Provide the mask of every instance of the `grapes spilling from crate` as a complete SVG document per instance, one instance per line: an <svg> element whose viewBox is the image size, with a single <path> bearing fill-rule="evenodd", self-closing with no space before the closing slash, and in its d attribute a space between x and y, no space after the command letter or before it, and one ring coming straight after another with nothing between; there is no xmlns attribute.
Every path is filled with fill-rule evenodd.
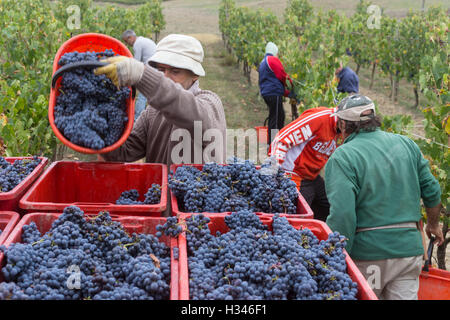
<svg viewBox="0 0 450 320"><path fill-rule="evenodd" d="M320 240L307 228L296 230L286 218L274 214L271 232L255 213L245 210L224 217L229 230L226 234L218 232L212 236L209 226L210 218L202 214L194 215L185 219L189 274L189 291L190 299L210 300L269 300L288 299L311 300L328 300L332 299L355 300L358 292L357 284L348 275L344 252L345 242L344 238L336 232L330 234L327 240Z"/></svg>
<svg viewBox="0 0 450 320"><path fill-rule="evenodd" d="M298 193L296 184L286 176L284 171L278 166L274 167L270 161L264 162L259 170L252 161L234 158L226 165L221 165L214 163L206 163L201 170L193 166L180 166L169 178L169 187L176 197L179 205L183 211L196 213L207 212L229 212L243 210L249 210L253 212L276 213L297 214Z"/></svg>
<svg viewBox="0 0 450 320"><path fill-rule="evenodd" d="M32 173L35 168L42 162L36 155L31 159L19 159L15 160L12 164L2 157L0 157L0 192L9 192L22 182L28 175Z"/></svg>
<svg viewBox="0 0 450 320"><path fill-rule="evenodd" d="M92 70L84 68L78 68L62 75L61 84L54 111L56 128L71 142L79 146L97 150L110 146L119 140L122 135L128 119L126 109L126 101L131 91L127 86L118 90L111 80L104 75L95 75ZM81 61L98 61L105 57L110 57L114 55L113 50L106 50L102 52L69 52L63 55L58 63L60 66Z"/></svg>
<svg viewBox="0 0 450 320"><path fill-rule="evenodd" d="M161 187L159 184L153 183L147 191L144 196L144 200L142 201L138 200L140 196L138 190L134 189L127 190L121 193L120 197L116 200L116 204L121 205L143 205L156 204L160 203L161 195Z"/></svg>
<svg viewBox="0 0 450 320"><path fill-rule="evenodd" d="M0 284L0 300L7 299L58 299L71 300L75 299L128 300L153 300L170 299L170 248L153 234L129 234L119 222L112 220L108 212L101 212L96 216L85 216L83 211L74 206L69 206L53 223L50 230L42 236L34 222L23 226L22 243L14 243L7 247L1 247L6 257L6 264L1 271L5 281Z"/></svg>

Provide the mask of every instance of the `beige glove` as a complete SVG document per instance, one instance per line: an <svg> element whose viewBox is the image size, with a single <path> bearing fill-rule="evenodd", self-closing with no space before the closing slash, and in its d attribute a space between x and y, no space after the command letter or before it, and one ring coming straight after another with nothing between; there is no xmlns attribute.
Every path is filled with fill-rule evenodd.
<svg viewBox="0 0 450 320"><path fill-rule="evenodd" d="M100 61L110 63L106 66L94 69L94 75L105 74L118 88L126 86L132 86L139 82L141 78L144 71L144 64L141 62L135 59L122 56L114 56Z"/></svg>

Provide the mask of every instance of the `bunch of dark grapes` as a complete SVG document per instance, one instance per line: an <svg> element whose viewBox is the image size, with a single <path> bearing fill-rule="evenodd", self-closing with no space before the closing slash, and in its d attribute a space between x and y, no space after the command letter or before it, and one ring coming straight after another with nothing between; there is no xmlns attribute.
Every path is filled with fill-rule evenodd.
<svg viewBox="0 0 450 320"><path fill-rule="evenodd" d="M259 170L250 160L243 161L233 157L227 166L214 163L206 163L201 170L191 166L184 166L178 167L175 173L171 172L169 179L169 187L176 197L182 211L198 213L205 212L230 212L244 210L256 212L297 214L298 191L295 183L287 177L279 166L273 167L268 163L264 163Z"/></svg>
<svg viewBox="0 0 450 320"><path fill-rule="evenodd" d="M182 233L183 229L182 230L182 225L178 222L178 218L175 216L170 216L172 217L167 217L166 221L167 222L162 225L158 225L155 230L157 230L156 235L158 238L164 235L175 237Z"/></svg>
<svg viewBox="0 0 450 320"><path fill-rule="evenodd" d="M121 205L136 205L155 204L159 204L161 197L161 185L154 183L147 191L144 196L144 200L140 202L139 197L140 197L139 192L135 189L128 190L121 193L120 197L116 200L116 204Z"/></svg>
<svg viewBox="0 0 450 320"><path fill-rule="evenodd" d="M4 157L0 157L0 192L7 192L13 189L25 179L28 175L32 173L35 168L40 164L41 160L36 156L31 159L21 159L15 160L12 164L8 162Z"/></svg>
<svg viewBox="0 0 450 320"><path fill-rule="evenodd" d="M239 211L225 217L225 222L230 231L223 233L217 232L215 236L211 234L208 224L211 219L202 215L193 215L185 220L188 255L190 299L233 300L280 300L289 299L297 300L357 299L357 285L347 273L344 250L345 244L344 238L337 233L330 234L327 240L319 241L313 233L307 228L296 230L285 217L274 215L272 223L272 231L251 211Z"/></svg>
<svg viewBox="0 0 450 320"><path fill-rule="evenodd" d="M64 209L63 213L52 225L49 231L42 236L34 222L23 227L22 243L14 243L6 248L1 246L6 258L6 264L1 271L5 281L0 284L0 299L27 299L31 300L42 299L60 300L85 299L101 300L132 299L154 300L170 299L170 249L153 234L128 234L119 222L112 220L108 212L101 212L95 217L85 217L83 212L77 207L71 206Z"/></svg>
<svg viewBox="0 0 450 320"><path fill-rule="evenodd" d="M138 204L142 204L142 202L138 200L139 198L139 192L135 189L130 189L132 190L127 190L121 193L120 197L116 200L116 204L123 205L129 205Z"/></svg>
<svg viewBox="0 0 450 320"><path fill-rule="evenodd" d="M90 70L83 68L79 68L62 74L60 93L56 100L55 113L55 125L68 140L77 145L88 148L98 150L114 144L121 136L128 119L126 112L126 101L130 92L129 88L125 87L118 90L111 81L104 75L96 75ZM110 57L114 55L113 51L108 49L103 52L71 52L64 54L58 62L60 66L81 61L98 61L105 57Z"/></svg>
<svg viewBox="0 0 450 320"><path fill-rule="evenodd" d="M144 203L145 204L156 204L160 202L161 196L161 186L158 184L153 183L151 186L145 194Z"/></svg>

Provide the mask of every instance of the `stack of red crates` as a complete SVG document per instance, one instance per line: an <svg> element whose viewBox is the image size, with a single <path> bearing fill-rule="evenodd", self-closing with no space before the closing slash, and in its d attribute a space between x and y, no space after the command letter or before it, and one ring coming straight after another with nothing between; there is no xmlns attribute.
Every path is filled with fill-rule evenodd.
<svg viewBox="0 0 450 320"><path fill-rule="evenodd" d="M156 234L156 225L165 223L167 219L162 216L165 210L171 207L172 214L182 220L194 214L180 211L177 200L168 187L168 172L164 164L60 161L53 162L43 174L48 158L41 158L41 162L37 168L12 191L0 194L0 229L4 231L0 236L0 245L9 245L16 242L21 242L22 226L31 222L35 222L42 234L48 231L52 224L67 206L76 205L88 215L96 214L101 211L109 211L114 221L120 221L128 232ZM178 238L161 238L172 248L170 300L189 300L189 270L185 235L181 234ZM308 227L320 240L326 239L331 231L325 223L314 219L313 212L299 192L297 207L297 214L283 214L296 229ZM450 285L447 272L442 272L433 268L429 273L421 275L421 284L419 292L419 299L448 299L448 296L435 296L437 286L448 293ZM115 202L124 190L137 189L143 201L144 195L154 182L162 186L161 203L154 205L116 205ZM359 286L358 300L376 300L377 298L352 260L346 252L346 260L349 275ZM230 213L202 213L211 218L210 228L213 235L217 231L228 232L223 218ZM257 212L261 220L270 227L273 219L273 214ZM173 248L179 248L179 258L175 259L173 255ZM5 264L4 257L0 252L0 267ZM172 165L170 171L175 172L180 165ZM27 157L5 159L10 162ZM18 212L27 213L21 220ZM201 170L204 165L192 165Z"/></svg>

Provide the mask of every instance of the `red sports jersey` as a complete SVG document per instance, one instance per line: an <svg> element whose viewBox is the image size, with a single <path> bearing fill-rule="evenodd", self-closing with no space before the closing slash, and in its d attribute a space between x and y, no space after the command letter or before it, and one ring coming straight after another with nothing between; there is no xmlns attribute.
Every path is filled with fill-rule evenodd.
<svg viewBox="0 0 450 320"><path fill-rule="evenodd" d="M299 187L301 179L312 180L316 178L337 146L336 139L337 135L336 130L337 117L330 117L336 108L319 107L306 110L294 121L289 124L279 131L270 146L269 154L277 159L279 165L286 171L291 174L292 180L296 181Z"/></svg>

